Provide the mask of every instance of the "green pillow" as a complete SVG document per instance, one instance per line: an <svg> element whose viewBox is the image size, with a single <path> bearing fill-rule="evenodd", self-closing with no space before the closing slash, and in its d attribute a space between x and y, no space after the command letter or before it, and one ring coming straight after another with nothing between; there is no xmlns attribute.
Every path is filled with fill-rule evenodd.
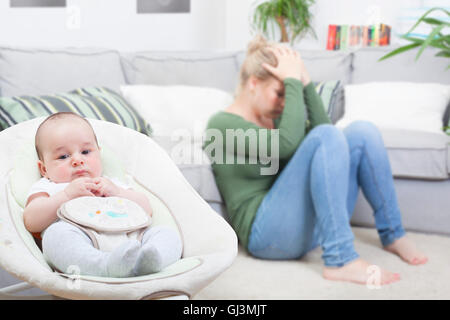
<svg viewBox="0 0 450 320"><path fill-rule="evenodd" d="M76 113L84 117L94 119L103 120L118 124L135 130L149 136L151 135L151 127L131 105L122 97L117 93L109 89L101 87L93 88L81 88L68 93L55 94L51 95L35 96L0 97L0 131L18 123L42 116L47 116L58 112L69 111Z"/></svg>

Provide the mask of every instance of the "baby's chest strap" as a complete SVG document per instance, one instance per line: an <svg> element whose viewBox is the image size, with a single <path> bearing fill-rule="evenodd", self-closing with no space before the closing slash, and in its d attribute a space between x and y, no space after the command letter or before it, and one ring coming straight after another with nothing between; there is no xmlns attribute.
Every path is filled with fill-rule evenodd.
<svg viewBox="0 0 450 320"><path fill-rule="evenodd" d="M134 202L124 198L114 197L79 197L63 204L58 210L57 214L60 219L67 220L73 223L95 230L96 232L109 233L126 233L136 231L140 229L148 227L151 223L151 219L144 209Z"/></svg>

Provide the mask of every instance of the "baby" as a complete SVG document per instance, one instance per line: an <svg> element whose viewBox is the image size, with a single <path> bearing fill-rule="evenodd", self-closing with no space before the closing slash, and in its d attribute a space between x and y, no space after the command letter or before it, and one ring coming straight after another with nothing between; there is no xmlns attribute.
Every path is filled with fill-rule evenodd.
<svg viewBox="0 0 450 320"><path fill-rule="evenodd" d="M135 202L151 216L152 210L147 197L115 179L102 176L102 165L98 143L93 129L87 120L73 113L63 112L51 115L43 121L36 132L35 145L39 160L37 164L42 177L30 190L23 216L26 229L33 233L42 233L42 251L53 266L62 272L66 272L70 266L78 266L80 274L105 277L132 277L157 272L181 258L182 244L179 235L170 228L162 226L148 227L142 237L142 242L135 240L126 240L111 252L106 252L96 249L88 235L78 227L57 218L57 210L65 202L82 196L103 197L121 197Z"/></svg>

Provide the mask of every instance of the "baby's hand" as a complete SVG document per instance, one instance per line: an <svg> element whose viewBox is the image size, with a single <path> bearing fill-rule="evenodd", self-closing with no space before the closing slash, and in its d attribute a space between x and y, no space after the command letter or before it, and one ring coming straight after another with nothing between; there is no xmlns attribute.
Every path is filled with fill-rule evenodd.
<svg viewBox="0 0 450 320"><path fill-rule="evenodd" d="M73 199L84 196L95 196L95 191L96 193L97 186L91 178L82 177L74 180L64 189L65 194L66 194L69 199Z"/></svg>
<svg viewBox="0 0 450 320"><path fill-rule="evenodd" d="M93 181L95 183L96 187L96 191L94 191L95 196L104 197L118 196L121 190L121 189L110 180L104 177L97 177L99 178L94 178Z"/></svg>

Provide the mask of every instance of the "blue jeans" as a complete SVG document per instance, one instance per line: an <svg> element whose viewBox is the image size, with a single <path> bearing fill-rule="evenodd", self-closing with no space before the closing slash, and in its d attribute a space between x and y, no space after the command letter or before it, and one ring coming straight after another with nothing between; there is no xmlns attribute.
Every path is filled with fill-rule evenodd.
<svg viewBox="0 0 450 320"><path fill-rule="evenodd" d="M342 266L359 257L353 246L354 237L350 225L350 221L355 205L360 187L374 211L375 223L382 245L386 246L405 234L396 197L388 156L378 129L371 122L359 121L353 123L342 131L331 125L320 125L310 131L280 174L258 208L249 237L248 251L254 256L265 259L296 259L320 245L323 251L323 259L326 266Z"/></svg>

